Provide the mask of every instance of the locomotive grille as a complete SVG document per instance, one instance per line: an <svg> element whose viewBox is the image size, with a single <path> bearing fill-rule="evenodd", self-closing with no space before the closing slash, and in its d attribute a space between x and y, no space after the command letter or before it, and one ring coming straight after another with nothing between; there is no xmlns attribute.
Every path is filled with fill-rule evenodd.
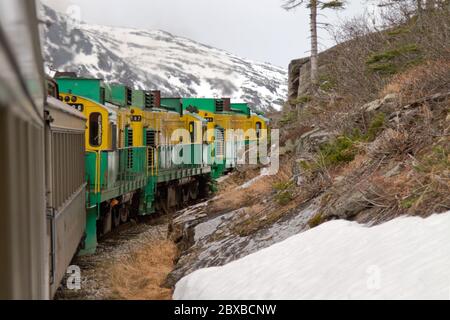
<svg viewBox="0 0 450 320"><path fill-rule="evenodd" d="M132 149L128 149L127 154L127 167L128 169L132 169L133 167L133 151ZM133 145L133 130L130 128L128 128L127 137L127 147L131 148Z"/></svg>
<svg viewBox="0 0 450 320"><path fill-rule="evenodd" d="M126 87L126 93L125 91L126 97L126 101L127 105L131 106L132 104L132 90L130 88Z"/></svg>
<svg viewBox="0 0 450 320"><path fill-rule="evenodd" d="M152 96L150 92L145 92L144 95L144 100L145 98L144 105L145 103L145 108L151 108L153 107L152 102Z"/></svg>
<svg viewBox="0 0 450 320"><path fill-rule="evenodd" d="M216 155L220 157L223 156L224 156L224 152L225 136L225 132L223 128L217 128L217 140L216 138L217 143L216 146L217 150Z"/></svg>
<svg viewBox="0 0 450 320"><path fill-rule="evenodd" d="M146 133L146 146L148 147L155 148L156 146L156 134L154 130L147 130ZM148 157L147 162L148 160L148 166L151 167L153 163L153 150L150 150L150 152L148 152Z"/></svg>
<svg viewBox="0 0 450 320"><path fill-rule="evenodd" d="M223 112L224 110L224 104L223 100L216 100L216 112Z"/></svg>

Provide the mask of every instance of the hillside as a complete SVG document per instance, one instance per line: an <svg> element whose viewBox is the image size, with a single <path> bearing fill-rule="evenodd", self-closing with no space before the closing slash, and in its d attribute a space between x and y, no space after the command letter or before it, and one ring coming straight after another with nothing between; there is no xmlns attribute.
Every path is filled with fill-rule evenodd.
<svg viewBox="0 0 450 320"><path fill-rule="evenodd" d="M98 77L110 82L121 82L133 87L160 90L167 96L200 97L231 97L235 100L249 102L254 108L266 111L280 110L287 93L287 73L284 69L265 63L255 62L206 45L159 30L143 30L92 25L82 23L73 28L67 22L67 16L56 12L47 6L42 6L42 14L46 22L44 33L45 58L47 66L59 71L77 71L80 75Z"/></svg>
<svg viewBox="0 0 450 320"><path fill-rule="evenodd" d="M221 183L219 195L205 204L180 213L174 218L171 237L178 243L181 253L175 269L166 281L168 286L177 286L176 298L243 298L235 290L242 290L254 298L286 298L284 285L298 284L295 297L312 298L337 298L333 290L350 290L344 282L328 291L322 277L315 275L311 268L334 274L344 260L352 258L354 263L368 259L363 250L353 253L350 247L363 236L387 241L389 247L399 245L391 258L376 255L379 249L373 239L368 241L374 244L370 259L382 269L390 270L389 277L402 272L404 265L394 257L404 253L406 259L419 259L409 247L429 246L429 251L442 249L440 243L445 242L446 232L427 229L427 224L448 224L448 214L427 219L396 219L403 216L427 217L449 211L450 205L450 32L447 26L450 16L450 9L427 11L420 20L413 16L406 16L389 23L385 30L372 30L369 20L352 20L341 28L339 44L321 55L319 91L313 95L304 81L308 78L308 59L296 59L290 66L290 97L274 126L281 130L281 168L276 176L261 177L258 169L235 173ZM446 292L430 277L430 290L422 292L412 290L407 297L433 297ZM332 255L321 245L333 236L328 250L347 248L345 256ZM398 297L398 288L387 287L375 297ZM301 239L315 239L311 251L299 256L296 248L312 244ZM449 262L441 256L436 262L436 274L449 267ZM421 225L413 242L408 230L410 224ZM256 278L251 286L246 281L246 275L270 280L264 286ZM356 268L356 264L348 269L339 270L339 276L344 278ZM270 256L274 269L259 267ZM309 284L294 282L293 278L316 280ZM350 298L371 298L362 291ZM389 231L390 225L402 229L403 233ZM363 224L359 226L334 220L345 220ZM239 283L234 287L225 286L222 281L228 282ZM423 261L429 261L431 257L418 253ZM213 268L201 271L183 279L187 275L204 268ZM205 288L205 283L216 283L213 288ZM303 269L289 268L293 265L305 265ZM284 252L285 260L277 256L277 252ZM361 233L360 237L351 238L353 233ZM285 267L287 273L276 273ZM420 274L429 272L422 268Z"/></svg>

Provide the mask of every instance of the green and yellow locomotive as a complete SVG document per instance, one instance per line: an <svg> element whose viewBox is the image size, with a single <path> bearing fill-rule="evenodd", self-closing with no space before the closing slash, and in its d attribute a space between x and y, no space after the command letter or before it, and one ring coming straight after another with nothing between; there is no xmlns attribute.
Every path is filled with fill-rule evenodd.
<svg viewBox="0 0 450 320"><path fill-rule="evenodd" d="M105 85L101 79L78 78L71 75L60 75L56 80L59 86L60 99L83 113L87 120L85 140L86 146L87 213L86 236L83 253L95 253L98 235L106 234L112 229L127 221L132 216L153 214L156 210L168 212L206 194L210 180L218 178L226 172L236 166L239 146L258 141L264 137L259 135L267 126L266 120L251 112L246 104L232 105L229 99L201 99L161 98L159 92L153 91L134 90L122 85ZM237 137L227 134L233 130L238 130L255 132L249 136Z"/></svg>

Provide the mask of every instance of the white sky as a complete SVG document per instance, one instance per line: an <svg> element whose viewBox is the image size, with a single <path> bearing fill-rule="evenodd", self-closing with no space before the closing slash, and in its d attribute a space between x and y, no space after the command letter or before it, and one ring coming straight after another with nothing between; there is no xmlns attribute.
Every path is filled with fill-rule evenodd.
<svg viewBox="0 0 450 320"><path fill-rule="evenodd" d="M159 29L228 51L251 59L275 64L286 68L290 60L308 55L309 45L309 20L308 10L303 7L291 12L287 12L281 8L281 0L125 0L41 0L62 12L66 12L69 5L78 5L81 10L81 19L89 23L104 25L154 29ZM322 11L320 20L324 22L337 22L342 19L363 13L367 7L367 0L348 0L347 10L336 13L332 11ZM326 31L321 31L321 50L330 47L333 43Z"/></svg>

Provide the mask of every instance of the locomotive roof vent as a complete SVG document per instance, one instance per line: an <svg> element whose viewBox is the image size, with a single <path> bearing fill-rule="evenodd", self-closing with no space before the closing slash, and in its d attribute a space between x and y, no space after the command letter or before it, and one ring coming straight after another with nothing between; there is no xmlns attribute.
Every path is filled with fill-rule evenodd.
<svg viewBox="0 0 450 320"><path fill-rule="evenodd" d="M216 108L216 112L223 112L224 110L224 101L222 100L216 100L215 103Z"/></svg>
<svg viewBox="0 0 450 320"><path fill-rule="evenodd" d="M125 87L126 93L125 91L126 97L126 101L128 106L131 106L132 104L132 92L131 88L127 87Z"/></svg>
<svg viewBox="0 0 450 320"><path fill-rule="evenodd" d="M223 111L230 112L231 110L231 98L222 98L223 104Z"/></svg>
<svg viewBox="0 0 450 320"><path fill-rule="evenodd" d="M152 96L151 92L147 91L144 91L144 108L151 108L152 106Z"/></svg>
<svg viewBox="0 0 450 320"><path fill-rule="evenodd" d="M151 91L152 102L151 104L153 108L160 108L161 106L161 92L157 90L153 90L155 91Z"/></svg>

